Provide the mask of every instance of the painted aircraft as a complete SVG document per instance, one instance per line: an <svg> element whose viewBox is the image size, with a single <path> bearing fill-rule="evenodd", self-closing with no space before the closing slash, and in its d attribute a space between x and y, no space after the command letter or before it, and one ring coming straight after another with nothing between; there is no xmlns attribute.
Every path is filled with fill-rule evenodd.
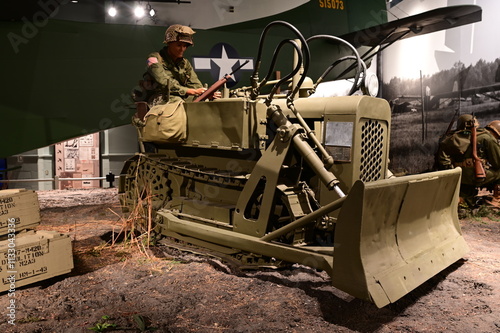
<svg viewBox="0 0 500 333"><path fill-rule="evenodd" d="M0 34L6 38L1 39L0 65L4 80L0 94L0 110L3 119L2 140L0 147L0 157L5 157L98 131L128 124L135 110L129 96L145 70L145 55L160 48L166 26L94 23L52 19L56 11L64 12L57 5L71 6L69 1L54 0L50 2L40 2L28 12L10 11L16 15L10 18L1 10ZM292 1L297 6L286 6L285 10L269 11L272 15L259 14L263 17L244 17L240 21L227 24L215 24L206 29L196 29L195 44L186 54L196 68L202 82L209 83L214 82L244 61L254 59L262 30L271 22L278 20L288 22L297 28L306 38L320 34L339 36L353 45L367 62L386 45L391 44L397 40L479 21L481 17L481 7L469 5L448 7L387 23L385 0L344 1L336 0ZM328 40L318 40L311 43L312 62L324 64L317 73L310 71L308 75L315 79L342 54L351 52ZM234 75L233 87L249 85L254 63L250 62ZM263 57L263 63L270 60L273 47L286 36L278 29L268 38L272 45ZM353 72L348 64L330 73L329 80L350 78ZM220 0L212 3L230 4L227 10L236 12L249 5L249 1ZM276 66L276 70L292 68L292 57L281 57ZM27 4L23 2L7 2L10 7L18 3L17 9ZM274 9L277 1L267 1ZM190 24L176 21L171 23Z"/></svg>
<svg viewBox="0 0 500 333"><path fill-rule="evenodd" d="M498 92L500 92L500 81L492 84L475 87L467 88L465 89L459 86L456 80L453 86L452 91L437 94L430 96L429 101L429 108L440 108L444 103L448 104L453 101L464 100L470 97L473 104L479 102L482 96L498 101L500 101L500 99L498 96Z"/></svg>

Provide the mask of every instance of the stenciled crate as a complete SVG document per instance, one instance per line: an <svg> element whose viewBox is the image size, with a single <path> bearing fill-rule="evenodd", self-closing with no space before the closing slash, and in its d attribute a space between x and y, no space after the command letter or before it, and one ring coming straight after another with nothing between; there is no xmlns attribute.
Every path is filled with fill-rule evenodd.
<svg viewBox="0 0 500 333"><path fill-rule="evenodd" d="M17 233L26 229L32 229L40 224L40 208L37 194L36 191L21 189L0 190L0 237L4 236L10 233Z"/></svg>
<svg viewBox="0 0 500 333"><path fill-rule="evenodd" d="M63 274L69 273L74 267L73 260L71 239L68 235L59 233L54 231L35 231L31 230L15 234L10 234L7 239L0 241L0 292L7 291Z"/></svg>

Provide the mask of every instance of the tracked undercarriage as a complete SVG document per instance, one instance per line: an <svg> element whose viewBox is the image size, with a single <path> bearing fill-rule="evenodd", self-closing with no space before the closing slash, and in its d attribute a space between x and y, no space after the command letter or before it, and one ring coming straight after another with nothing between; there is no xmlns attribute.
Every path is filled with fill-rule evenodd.
<svg viewBox="0 0 500 333"><path fill-rule="evenodd" d="M206 254L219 256L235 265L247 268L254 267L279 267L287 264L275 258L249 253L245 253L236 249L230 249L181 235L162 228L162 216L156 214L160 208L164 208L179 218L206 225L227 230L233 230L233 225L230 214L235 211L235 204L214 203L202 193L197 192L200 187L220 196L220 191L226 192L225 196L237 198L246 184L249 175L244 173L205 167L200 165L191 163L188 159L170 158L165 155L155 154L151 155L139 154L127 162L125 168L127 176L123 181L122 204L128 212L138 212L141 231L147 232L150 219L155 219L151 222L155 227L151 231L165 237L182 241L182 243L167 242L169 245L184 250L202 253L204 248L212 249ZM289 188L283 185L279 188L277 202L274 207L272 230L276 230L296 219L310 213L311 190L303 182L300 189ZM202 217L193 210L216 211L223 212L224 218L215 219ZM252 217L259 214L262 196L252 197L253 203L250 208ZM294 237L293 233L280 238L288 244L305 242L303 237ZM306 212L299 206L293 207L293 202L298 200L305 204ZM181 193L185 195L175 200L171 196L175 193ZM327 223L323 223L318 227L325 231ZM318 208L318 202L313 202L314 207ZM333 224L330 222L330 231L333 231ZM333 237L332 233L329 238L331 244ZM199 245L193 248L189 245Z"/></svg>

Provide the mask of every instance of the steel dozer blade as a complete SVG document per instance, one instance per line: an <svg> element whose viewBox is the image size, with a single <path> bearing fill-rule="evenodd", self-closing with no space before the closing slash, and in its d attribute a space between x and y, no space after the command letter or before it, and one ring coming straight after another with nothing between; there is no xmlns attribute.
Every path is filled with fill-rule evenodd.
<svg viewBox="0 0 500 333"><path fill-rule="evenodd" d="M379 308L397 300L461 258L468 252L468 247L461 233L457 210L461 170L457 169L388 179L368 183L356 182L352 188L340 212L335 232L335 245L332 280L334 286L356 297L374 302Z"/></svg>

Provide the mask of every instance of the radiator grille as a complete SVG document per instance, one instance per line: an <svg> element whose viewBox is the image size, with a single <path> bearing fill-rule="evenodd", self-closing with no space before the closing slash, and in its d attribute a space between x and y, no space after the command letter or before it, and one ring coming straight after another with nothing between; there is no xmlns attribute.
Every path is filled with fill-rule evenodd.
<svg viewBox="0 0 500 333"><path fill-rule="evenodd" d="M373 181L384 178L383 175L383 156L385 137L387 134L387 130L385 130L385 126L379 121L370 119L365 121L366 122L362 125L361 138L360 172L359 179L365 182Z"/></svg>

